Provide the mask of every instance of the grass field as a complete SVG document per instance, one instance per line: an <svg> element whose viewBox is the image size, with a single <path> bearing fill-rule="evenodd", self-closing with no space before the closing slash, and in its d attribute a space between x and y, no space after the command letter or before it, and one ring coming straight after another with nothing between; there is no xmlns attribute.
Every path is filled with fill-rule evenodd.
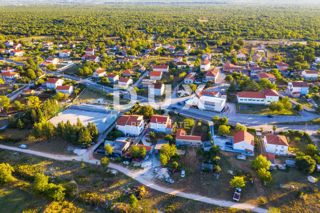
<svg viewBox="0 0 320 213"><path fill-rule="evenodd" d="M244 114L251 114L270 115L297 115L297 113L295 111L289 110L275 111L271 111L268 106L263 105L259 105L241 104L236 104L236 107L237 113Z"/></svg>

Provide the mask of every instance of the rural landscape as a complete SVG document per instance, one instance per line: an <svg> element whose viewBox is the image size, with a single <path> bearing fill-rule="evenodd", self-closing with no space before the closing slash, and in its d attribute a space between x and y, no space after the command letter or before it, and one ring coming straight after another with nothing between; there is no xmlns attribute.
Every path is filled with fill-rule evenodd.
<svg viewBox="0 0 320 213"><path fill-rule="evenodd" d="M129 213L134 212L257 212L261 213L298 212L320 212L320 3L312 0L307 2L231 0L219 1L118 1L56 1L0 0L0 213L117 212Z"/></svg>

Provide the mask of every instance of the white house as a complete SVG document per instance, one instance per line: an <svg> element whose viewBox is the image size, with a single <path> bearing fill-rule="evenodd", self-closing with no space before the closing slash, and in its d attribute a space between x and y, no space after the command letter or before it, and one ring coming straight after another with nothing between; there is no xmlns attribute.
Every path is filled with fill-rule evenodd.
<svg viewBox="0 0 320 213"><path fill-rule="evenodd" d="M92 48L88 48L85 50L85 54L90 55L95 55L95 50Z"/></svg>
<svg viewBox="0 0 320 213"><path fill-rule="evenodd" d="M263 79L267 79L272 83L274 84L276 80L276 77L271 73L262 72L258 74L258 76L259 80Z"/></svg>
<svg viewBox="0 0 320 213"><path fill-rule="evenodd" d="M153 68L153 71L165 72L169 72L169 66L165 64L160 64L162 65L155 65L151 68Z"/></svg>
<svg viewBox="0 0 320 213"><path fill-rule="evenodd" d="M151 129L158 132L163 132L167 133L172 131L172 122L169 116L157 115L153 115L150 120L149 126L150 128Z"/></svg>
<svg viewBox="0 0 320 213"><path fill-rule="evenodd" d="M188 64L185 62L179 61L181 62L177 62L176 65L178 69L183 69L188 67Z"/></svg>
<svg viewBox="0 0 320 213"><path fill-rule="evenodd" d="M299 81L295 81L297 82L288 82L287 93L292 96L295 97L297 97L305 95L309 93L309 87L307 82Z"/></svg>
<svg viewBox="0 0 320 213"><path fill-rule="evenodd" d="M246 60L247 58L247 57L243 52L242 54L241 52L237 54L237 59L242 60Z"/></svg>
<svg viewBox="0 0 320 213"><path fill-rule="evenodd" d="M59 50L58 56L59 54L59 58L66 58L70 57L71 53L71 50L61 50L60 52Z"/></svg>
<svg viewBox="0 0 320 213"><path fill-rule="evenodd" d="M116 123L116 128L120 131L127 135L137 136L141 134L144 129L145 123L142 115L123 115L119 117Z"/></svg>
<svg viewBox="0 0 320 213"><path fill-rule="evenodd" d="M97 78L104 77L106 74L106 70L102 68L97 68L93 74L93 77Z"/></svg>
<svg viewBox="0 0 320 213"><path fill-rule="evenodd" d="M283 62L280 62L276 64L277 69L281 71L286 71L289 67L289 65L288 64Z"/></svg>
<svg viewBox="0 0 320 213"><path fill-rule="evenodd" d="M16 79L20 77L19 73L13 72L4 72L6 73L1 73L2 78L6 81L11 81Z"/></svg>
<svg viewBox="0 0 320 213"><path fill-rule="evenodd" d="M155 83L155 84L150 86L149 89L149 93L154 95L155 96L160 96L164 95L165 89L165 85L162 83Z"/></svg>
<svg viewBox="0 0 320 213"><path fill-rule="evenodd" d="M109 73L108 72L107 77L111 83L117 83L119 80L119 75L113 73Z"/></svg>
<svg viewBox="0 0 320 213"><path fill-rule="evenodd" d="M195 80L196 73L194 72L189 73L187 76L186 76L184 80L184 84L193 84Z"/></svg>
<svg viewBox="0 0 320 213"><path fill-rule="evenodd" d="M15 69L11 67L5 67L7 68L3 68L1 71L1 73L15 72Z"/></svg>
<svg viewBox="0 0 320 213"><path fill-rule="evenodd" d="M203 71L208 71L210 69L211 65L210 61L208 60L203 60L200 66L200 70Z"/></svg>
<svg viewBox="0 0 320 213"><path fill-rule="evenodd" d="M207 72L206 72L205 76L205 80L207 81L211 81L215 83L216 80L219 74L219 72L218 68L213 68L215 69L212 69Z"/></svg>
<svg viewBox="0 0 320 213"><path fill-rule="evenodd" d="M271 153L277 155L287 155L288 153L288 149L289 145L287 139L284 135L277 135L269 134L264 137L263 141L266 152Z"/></svg>
<svg viewBox="0 0 320 213"><path fill-rule="evenodd" d="M9 47L13 47L14 43L12 40L9 40L4 43L7 48Z"/></svg>
<svg viewBox="0 0 320 213"><path fill-rule="evenodd" d="M162 76L163 72L157 71L151 71L149 75L151 80L161 80L162 78Z"/></svg>
<svg viewBox="0 0 320 213"><path fill-rule="evenodd" d="M14 56L21 57L24 55L24 51L22 50L13 50L12 53Z"/></svg>
<svg viewBox="0 0 320 213"><path fill-rule="evenodd" d="M46 64L50 64L57 65L59 63L59 59L55 57L48 57L45 61Z"/></svg>
<svg viewBox="0 0 320 213"><path fill-rule="evenodd" d="M239 131L235 133L233 137L233 149L237 151L239 151L248 155L254 155L254 136L246 131Z"/></svg>
<svg viewBox="0 0 320 213"><path fill-rule="evenodd" d="M217 112L221 112L224 108L225 107L227 98L226 95L220 95L222 94L216 91L215 90L214 92L212 88L209 88L204 91L200 92L199 95L194 97L190 99L185 102L185 105L190 107L195 106L199 108L201 110L213 111Z"/></svg>
<svg viewBox="0 0 320 213"><path fill-rule="evenodd" d="M72 94L73 90L73 86L67 85L63 85L65 86L57 86L56 88L56 92L59 92L65 94L70 94L68 95Z"/></svg>
<svg viewBox="0 0 320 213"><path fill-rule="evenodd" d="M124 88L128 88L132 83L133 85L133 80L131 78L121 77L120 76L118 83L119 87Z"/></svg>
<svg viewBox="0 0 320 213"><path fill-rule="evenodd" d="M240 72L245 68L242 66L235 65L229 62L228 62L224 64L223 67L223 71L226 72L232 72L230 73L236 72Z"/></svg>
<svg viewBox="0 0 320 213"><path fill-rule="evenodd" d="M58 86L62 86L64 81L63 79L53 78L48 78L47 83L46 81L46 85L47 89L50 89L55 90Z"/></svg>
<svg viewBox="0 0 320 213"><path fill-rule="evenodd" d="M90 61L98 63L100 61L100 57L93 55L85 54L80 58L85 61Z"/></svg>
<svg viewBox="0 0 320 213"><path fill-rule="evenodd" d="M316 70L303 70L301 74L304 79L307 80L311 80L315 81L313 80L318 80L319 76L319 72Z"/></svg>
<svg viewBox="0 0 320 213"><path fill-rule="evenodd" d="M191 135L187 135L186 131L183 129L178 129L175 136L176 136L176 144L177 146L181 145L192 146L198 146L202 145L202 138L201 136Z"/></svg>
<svg viewBox="0 0 320 213"><path fill-rule="evenodd" d="M247 104L270 105L269 104L272 102L278 102L279 100L279 95L277 91L271 89L267 89L260 92L250 91L246 91L238 92L237 95L237 99L238 103Z"/></svg>

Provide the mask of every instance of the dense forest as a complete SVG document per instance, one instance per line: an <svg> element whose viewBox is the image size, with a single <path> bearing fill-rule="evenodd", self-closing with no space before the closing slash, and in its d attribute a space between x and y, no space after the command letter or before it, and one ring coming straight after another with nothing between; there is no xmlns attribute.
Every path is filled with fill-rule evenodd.
<svg viewBox="0 0 320 213"><path fill-rule="evenodd" d="M111 36L119 36L122 42L132 42L143 43L153 35L157 35L157 40L170 42L170 39L182 39L205 40L213 44L221 44L236 38L251 39L291 39L318 40L320 33L320 7L309 8L297 7L286 8L282 7L254 7L224 6L200 5L186 6L166 6L162 5L152 6L109 5L96 7L82 6L30 7L0 7L1 18L0 27L0 39L15 38L30 36L58 36L66 40L106 41Z"/></svg>

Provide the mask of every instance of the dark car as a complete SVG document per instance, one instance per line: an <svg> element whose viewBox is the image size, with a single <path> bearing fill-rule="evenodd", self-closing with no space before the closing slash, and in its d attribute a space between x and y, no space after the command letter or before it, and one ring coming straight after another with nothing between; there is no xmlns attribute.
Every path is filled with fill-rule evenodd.
<svg viewBox="0 0 320 213"><path fill-rule="evenodd" d="M275 116L271 115L267 115L268 118L273 118Z"/></svg>

